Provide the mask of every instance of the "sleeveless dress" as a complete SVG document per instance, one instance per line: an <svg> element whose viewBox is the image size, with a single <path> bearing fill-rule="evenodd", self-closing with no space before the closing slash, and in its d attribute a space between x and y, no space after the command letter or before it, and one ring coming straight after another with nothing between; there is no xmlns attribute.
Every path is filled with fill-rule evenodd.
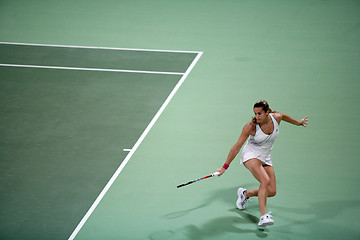
<svg viewBox="0 0 360 240"><path fill-rule="evenodd" d="M242 151L241 158L241 164L253 158L258 159L262 162L263 165L267 165L272 166L271 156L270 153L273 147L274 142L276 138L279 134L279 127L278 123L271 113L269 114L273 123L273 132L269 135L265 134L261 129L259 124L256 125L256 132L254 136L250 135L248 140Z"/></svg>

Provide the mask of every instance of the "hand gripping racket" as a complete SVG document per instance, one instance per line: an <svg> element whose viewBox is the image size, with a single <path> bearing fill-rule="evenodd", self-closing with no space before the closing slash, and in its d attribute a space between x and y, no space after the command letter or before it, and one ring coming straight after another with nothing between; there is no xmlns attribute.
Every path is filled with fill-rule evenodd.
<svg viewBox="0 0 360 240"><path fill-rule="evenodd" d="M210 175L208 175L204 177L188 182L183 184L178 185L177 188L178 188L194 183L202 180L205 179L215 176L217 176L221 173L220 172L216 172Z"/></svg>

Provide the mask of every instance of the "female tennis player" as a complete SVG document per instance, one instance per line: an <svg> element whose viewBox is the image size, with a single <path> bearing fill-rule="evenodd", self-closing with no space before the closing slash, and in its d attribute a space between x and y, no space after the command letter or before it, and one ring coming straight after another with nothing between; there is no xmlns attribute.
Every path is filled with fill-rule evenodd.
<svg viewBox="0 0 360 240"><path fill-rule="evenodd" d="M239 152L246 140L249 139L242 150L241 161L244 165L260 183L259 189L249 190L242 188L238 188L238 199L236 204L239 209L245 209L245 204L250 197L258 196L258 198L261 215L258 225L262 227L275 224L270 213L272 212L267 213L266 208L267 197L272 197L276 195L276 181L270 153L273 147L274 142L279 133L279 125L282 120L297 126L307 127L308 116L298 121L285 114L273 111L269 108L269 104L264 100L260 100L254 104L253 108L255 116L252 120L245 125L237 142L231 149L224 165L216 171L220 172L219 176L222 175Z"/></svg>

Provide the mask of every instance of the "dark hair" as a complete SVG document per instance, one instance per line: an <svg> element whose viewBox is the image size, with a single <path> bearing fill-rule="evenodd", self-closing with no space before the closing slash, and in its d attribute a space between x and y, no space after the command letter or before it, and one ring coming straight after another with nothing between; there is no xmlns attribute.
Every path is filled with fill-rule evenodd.
<svg viewBox="0 0 360 240"><path fill-rule="evenodd" d="M265 100L260 100L255 103L253 108L257 108L261 107L265 112L269 111L269 113L272 113L276 111L272 111L269 106L268 102ZM252 120L252 122L257 124L257 121L255 117L253 117Z"/></svg>
<svg viewBox="0 0 360 240"><path fill-rule="evenodd" d="M272 111L269 106L268 102L265 100L260 100L255 103L253 108L257 108L262 107L262 108L266 113L269 109L269 112L273 112Z"/></svg>

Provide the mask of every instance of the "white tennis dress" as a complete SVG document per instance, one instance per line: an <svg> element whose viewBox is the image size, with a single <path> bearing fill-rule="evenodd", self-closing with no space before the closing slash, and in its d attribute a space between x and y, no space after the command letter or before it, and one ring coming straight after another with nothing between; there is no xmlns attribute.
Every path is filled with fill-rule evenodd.
<svg viewBox="0 0 360 240"><path fill-rule="evenodd" d="M272 166L271 156L270 153L273 147L274 142L276 138L279 134L279 127L278 123L271 113L269 114L273 123L274 129L273 127L273 132L269 135L265 134L261 129L259 124L256 125L256 132L254 136L250 135L248 140L242 151L241 160L241 164L253 158L258 159L264 164Z"/></svg>

